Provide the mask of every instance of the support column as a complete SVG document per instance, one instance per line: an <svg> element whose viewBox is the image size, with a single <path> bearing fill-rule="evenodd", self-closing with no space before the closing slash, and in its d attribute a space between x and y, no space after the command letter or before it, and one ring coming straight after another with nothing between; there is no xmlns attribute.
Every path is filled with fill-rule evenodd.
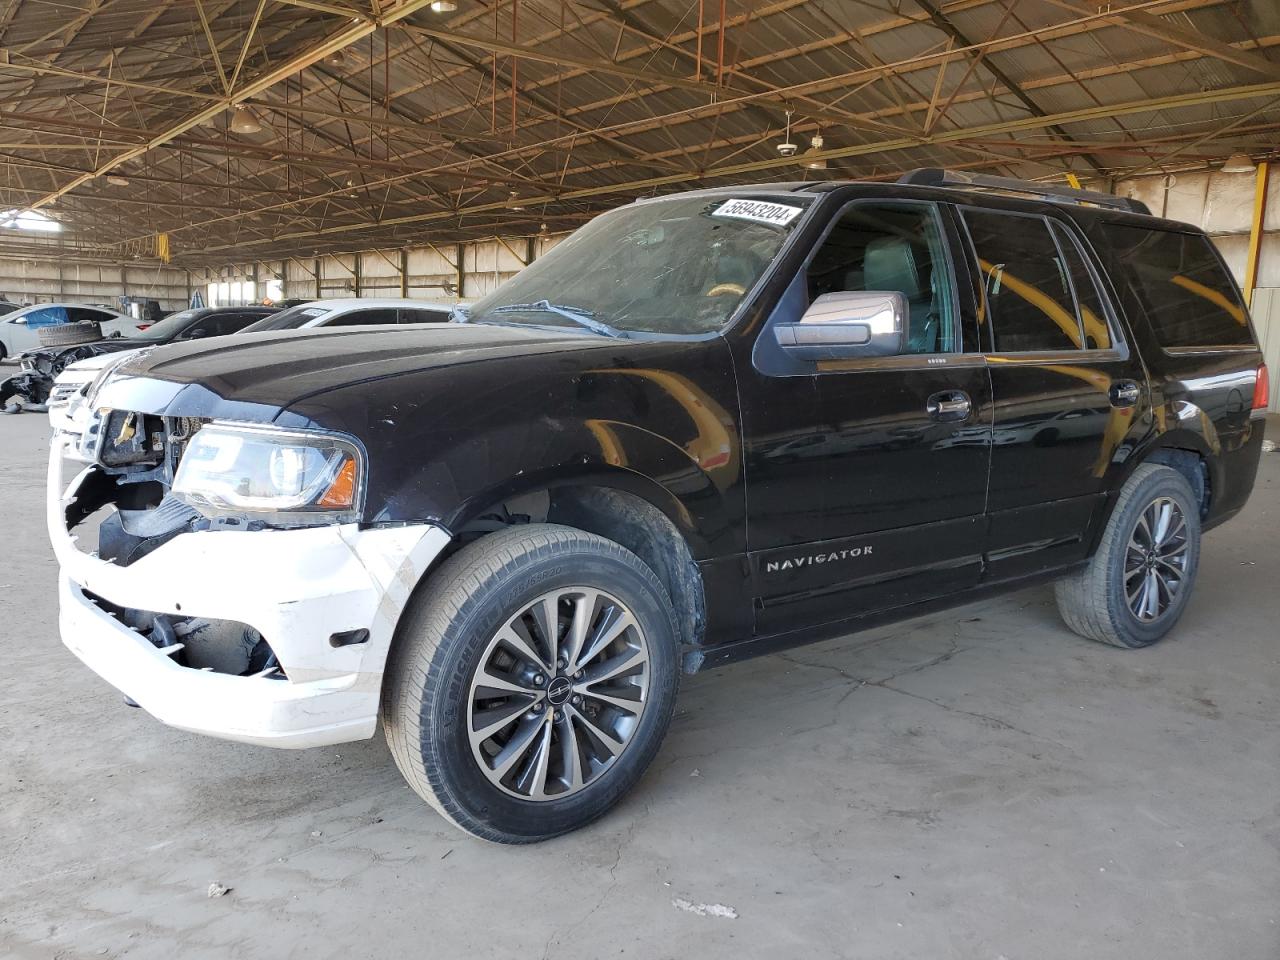
<svg viewBox="0 0 1280 960"><path fill-rule="evenodd" d="M457 297L462 300L465 296L465 264L464 260L465 254L465 245L460 243L455 246L455 269L456 275Z"/></svg>
<svg viewBox="0 0 1280 960"><path fill-rule="evenodd" d="M400 283L400 294L402 298L408 298L409 284L408 264L409 254L407 248L401 248L399 261Z"/></svg>
<svg viewBox="0 0 1280 960"><path fill-rule="evenodd" d="M356 252L353 256L353 277L354 295L359 298L362 294L362 253Z"/></svg>
<svg viewBox="0 0 1280 960"><path fill-rule="evenodd" d="M1254 206L1247 257L1244 285L1244 294L1246 306L1251 306L1252 297L1257 281L1261 242L1265 231L1265 214L1268 190L1269 172L1269 161L1258 162L1256 178Z"/></svg>
<svg viewBox="0 0 1280 960"><path fill-rule="evenodd" d="M317 256L314 260L315 299L322 299L321 280L321 259Z"/></svg>

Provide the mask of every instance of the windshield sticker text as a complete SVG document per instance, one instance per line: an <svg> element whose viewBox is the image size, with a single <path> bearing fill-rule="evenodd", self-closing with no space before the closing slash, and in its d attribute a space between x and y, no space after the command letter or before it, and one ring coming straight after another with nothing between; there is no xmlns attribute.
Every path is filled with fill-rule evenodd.
<svg viewBox="0 0 1280 960"><path fill-rule="evenodd" d="M730 199L712 211L712 216L738 218L778 226L786 226L802 212L804 208L777 203L745 199Z"/></svg>

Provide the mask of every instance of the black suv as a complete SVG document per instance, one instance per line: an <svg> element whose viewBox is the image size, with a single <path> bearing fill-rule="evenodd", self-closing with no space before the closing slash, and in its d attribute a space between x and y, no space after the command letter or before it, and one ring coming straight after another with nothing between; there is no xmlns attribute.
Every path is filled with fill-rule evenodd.
<svg viewBox="0 0 1280 960"><path fill-rule="evenodd" d="M639 201L599 217L472 308L437 328L249 334L214 346L179 344L124 361L89 388L86 417L56 439L53 452L89 464L52 507L51 535L61 564L63 641L94 669L167 724L249 742L302 747L373 736L379 715L397 763L414 790L457 825L483 838L522 843L565 833L601 814L635 783L657 751L672 714L679 674L1053 578L1065 621L1076 633L1122 647L1145 647L1171 630L1191 597L1202 532L1239 512L1252 490L1262 439L1268 381L1240 294L1209 238L1190 226L1154 218L1135 201L1017 181L919 171L894 184L804 183L713 189ZM76 548L71 530L103 513L98 556Z"/></svg>

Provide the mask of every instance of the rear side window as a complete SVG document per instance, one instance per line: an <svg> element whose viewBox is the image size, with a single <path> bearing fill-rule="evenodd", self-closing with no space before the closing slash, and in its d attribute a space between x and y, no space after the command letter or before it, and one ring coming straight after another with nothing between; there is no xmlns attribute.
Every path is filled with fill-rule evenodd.
<svg viewBox="0 0 1280 960"><path fill-rule="evenodd" d="M102 311L87 308L73 307L69 307L66 311L71 322L95 321L102 322L108 322L112 317L108 314Z"/></svg>
<svg viewBox="0 0 1280 960"><path fill-rule="evenodd" d="M209 315L205 317L199 322L193 325L193 329L187 332L188 337L196 329L204 331L202 336L222 336L238 332L250 324L263 318L263 313L229 313Z"/></svg>
<svg viewBox="0 0 1280 960"><path fill-rule="evenodd" d="M397 312L395 308L376 308L352 311L324 324L327 327L340 327L379 324L395 324L397 320Z"/></svg>
<svg viewBox="0 0 1280 960"><path fill-rule="evenodd" d="M970 209L963 211L984 283L986 321L990 323L995 353L1079 350L1085 344L1069 278L1069 270L1045 218L1004 214Z"/></svg>
<svg viewBox="0 0 1280 960"><path fill-rule="evenodd" d="M1166 347L1204 347L1245 345L1253 343L1247 320L1247 315L1234 284L1208 238L1202 235L1107 224L1104 229L1128 281L1144 308L1158 343Z"/></svg>
<svg viewBox="0 0 1280 960"><path fill-rule="evenodd" d="M449 311L445 309L436 310L427 308L400 308L400 324L410 324L440 322L447 322L449 318Z"/></svg>

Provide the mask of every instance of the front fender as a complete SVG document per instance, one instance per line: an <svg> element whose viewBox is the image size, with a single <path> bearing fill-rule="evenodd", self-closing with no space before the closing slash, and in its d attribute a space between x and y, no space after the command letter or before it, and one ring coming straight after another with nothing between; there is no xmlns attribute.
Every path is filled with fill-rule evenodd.
<svg viewBox="0 0 1280 960"><path fill-rule="evenodd" d="M437 522L455 531L499 504L520 495L564 485L597 485L633 493L663 511L684 535L698 560L745 551L745 498L735 378L725 342L716 338L702 341L603 342L594 348L552 358L531 356L457 365L446 371L426 372L320 396L290 412L362 438L368 450L370 466L366 519L371 522Z"/></svg>

